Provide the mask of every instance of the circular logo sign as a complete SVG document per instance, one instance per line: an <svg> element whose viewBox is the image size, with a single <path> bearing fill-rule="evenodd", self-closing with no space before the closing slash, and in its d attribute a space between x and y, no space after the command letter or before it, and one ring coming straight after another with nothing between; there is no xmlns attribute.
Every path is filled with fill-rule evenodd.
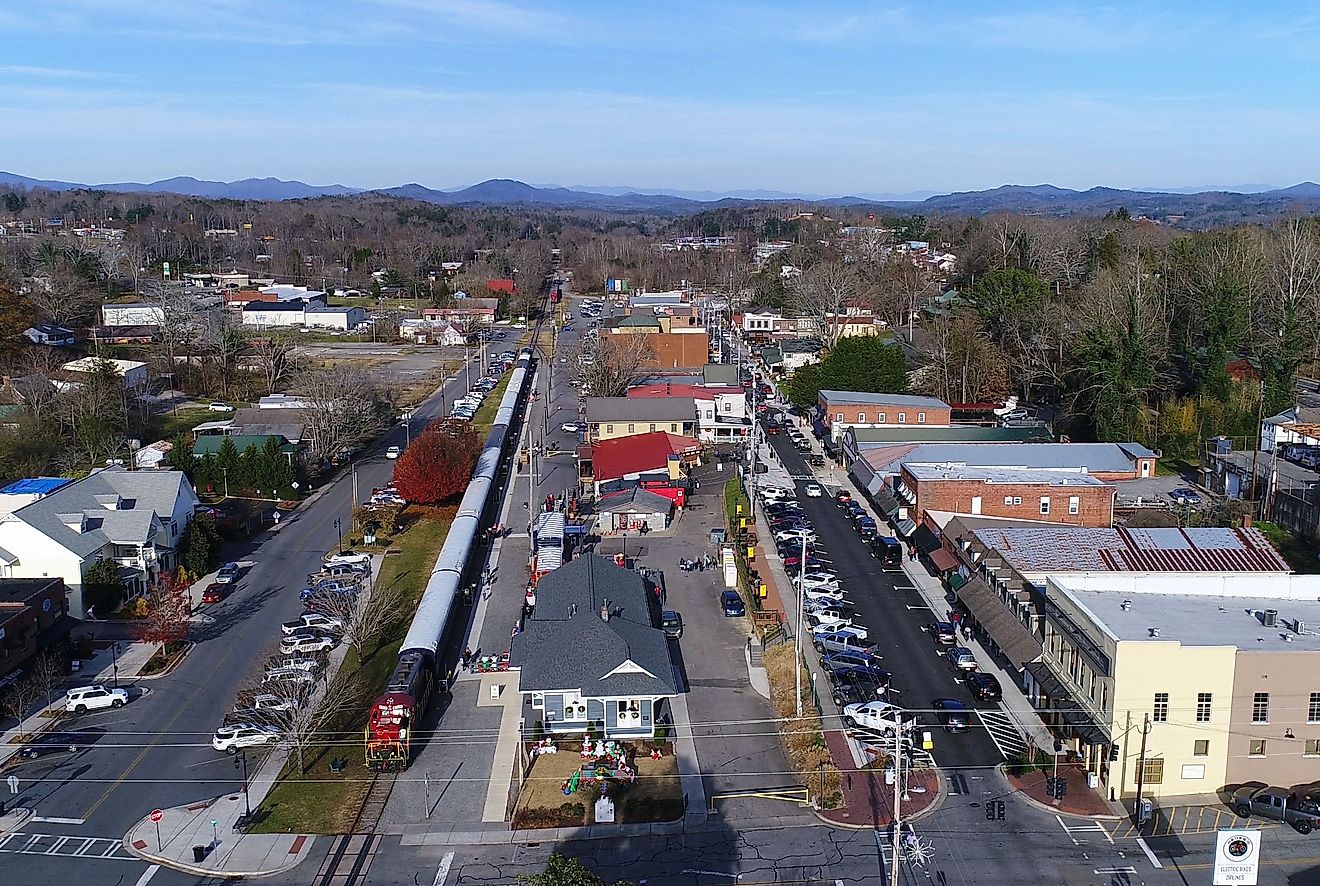
<svg viewBox="0 0 1320 886"><path fill-rule="evenodd" d="M42 602L42 608L43 612L50 612L52 608L52 602L50 598L45 598Z"/></svg>
<svg viewBox="0 0 1320 886"><path fill-rule="evenodd" d="M1236 861L1241 860L1251 855L1252 851L1252 841L1244 835L1235 835L1226 842L1224 846L1225 855L1229 858Z"/></svg>

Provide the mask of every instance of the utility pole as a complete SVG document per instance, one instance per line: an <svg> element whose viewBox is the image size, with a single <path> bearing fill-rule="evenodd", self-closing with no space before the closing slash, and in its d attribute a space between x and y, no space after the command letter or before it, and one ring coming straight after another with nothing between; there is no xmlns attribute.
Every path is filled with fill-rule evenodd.
<svg viewBox="0 0 1320 886"><path fill-rule="evenodd" d="M899 886L900 847L902 840L901 803L902 790L901 786L902 778L901 768L902 764L902 720L900 715L894 729L894 753L893 757L894 779L893 808L893 832L891 836L892 854L890 873L890 886Z"/></svg>
<svg viewBox="0 0 1320 886"><path fill-rule="evenodd" d="M804 617L804 579L807 554L807 536L804 530L802 535L801 558L799 565L797 588L797 606L798 614L795 641L796 704L796 715L800 720L803 711L802 688L802 652L801 647Z"/></svg>
<svg viewBox="0 0 1320 886"><path fill-rule="evenodd" d="M1258 514L1257 509L1257 470L1260 448L1263 443L1263 437L1261 433L1265 398L1265 383L1263 375L1259 387L1259 397L1256 426L1256 443L1253 449L1251 466L1250 487L1251 515L1252 519L1263 518L1263 513Z"/></svg>
<svg viewBox="0 0 1320 886"><path fill-rule="evenodd" d="M1147 747L1147 739L1151 728L1149 712L1143 716L1143 724L1141 728L1141 744L1138 762L1136 796L1134 810L1139 818L1143 795L1145 775L1144 769Z"/></svg>

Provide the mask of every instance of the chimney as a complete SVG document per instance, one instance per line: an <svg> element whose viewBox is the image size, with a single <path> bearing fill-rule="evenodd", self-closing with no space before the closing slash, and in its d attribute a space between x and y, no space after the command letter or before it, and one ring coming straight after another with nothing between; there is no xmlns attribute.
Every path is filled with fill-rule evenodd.
<svg viewBox="0 0 1320 886"><path fill-rule="evenodd" d="M608 600L604 600L599 613L602 621L609 622L611 615L611 613Z"/></svg>
<svg viewBox="0 0 1320 886"><path fill-rule="evenodd" d="M1156 627L1152 627L1148 629L1150 638L1158 638L1160 635L1160 628Z"/></svg>
<svg viewBox="0 0 1320 886"><path fill-rule="evenodd" d="M1126 599L1120 604L1120 608L1124 611L1130 611L1133 605L1132 601L1130 599Z"/></svg>

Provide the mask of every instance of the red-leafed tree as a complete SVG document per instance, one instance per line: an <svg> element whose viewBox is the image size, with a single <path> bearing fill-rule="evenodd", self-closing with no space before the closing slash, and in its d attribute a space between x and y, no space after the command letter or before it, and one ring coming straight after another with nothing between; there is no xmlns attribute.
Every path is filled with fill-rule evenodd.
<svg viewBox="0 0 1320 886"><path fill-rule="evenodd" d="M476 433L467 422L456 420L438 420L430 423L420 435L415 437L396 462L393 477L399 495L410 503L435 504L460 494L467 486L481 450L481 444Z"/></svg>
<svg viewBox="0 0 1320 886"><path fill-rule="evenodd" d="M171 652L186 642L190 625L191 605L188 582L181 575L162 572L145 597L145 613L134 627L135 636L142 642L163 644L165 653Z"/></svg>

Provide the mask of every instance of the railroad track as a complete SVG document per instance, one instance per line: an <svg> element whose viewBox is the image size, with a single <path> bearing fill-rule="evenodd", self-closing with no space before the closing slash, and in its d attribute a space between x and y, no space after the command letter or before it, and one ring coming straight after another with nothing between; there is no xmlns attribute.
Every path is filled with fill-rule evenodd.
<svg viewBox="0 0 1320 886"><path fill-rule="evenodd" d="M350 834L373 834L380 822L397 778L397 773L375 773L366 795L349 830Z"/></svg>

